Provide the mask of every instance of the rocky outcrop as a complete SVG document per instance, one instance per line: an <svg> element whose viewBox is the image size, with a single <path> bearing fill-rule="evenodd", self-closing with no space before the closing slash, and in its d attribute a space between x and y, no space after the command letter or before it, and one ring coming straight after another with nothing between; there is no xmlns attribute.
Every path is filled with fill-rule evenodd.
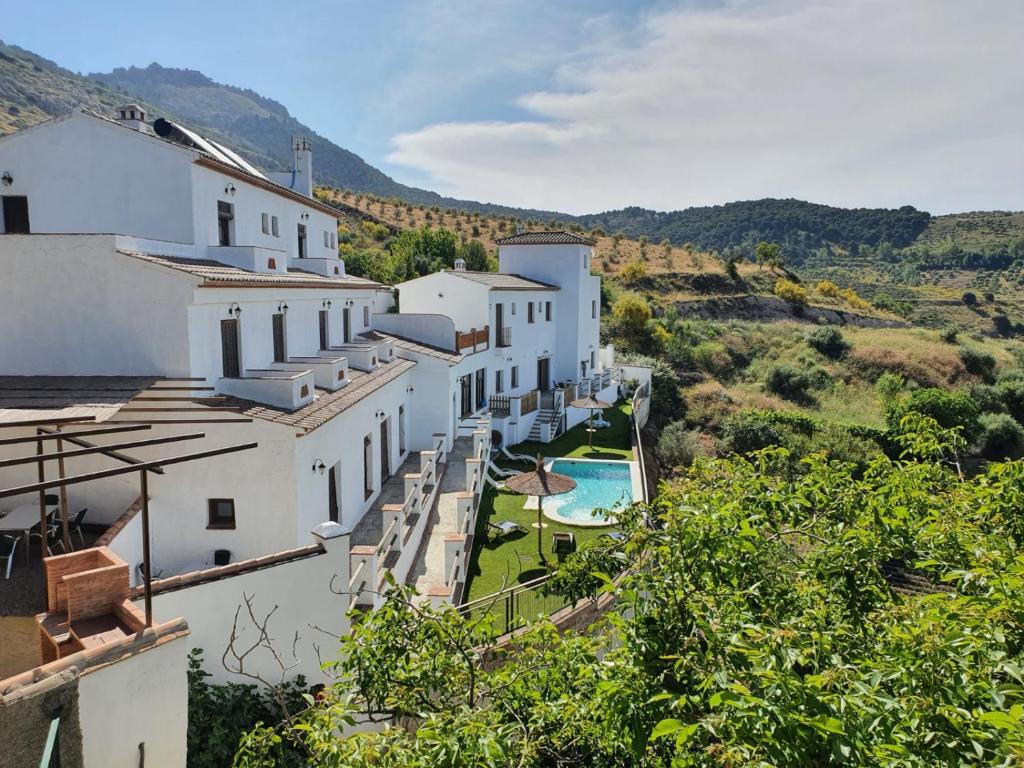
<svg viewBox="0 0 1024 768"><path fill-rule="evenodd" d="M897 319L866 315L854 312L810 305L806 306L795 305L774 296L743 295L739 296L723 296L675 302L675 307L682 319L730 320L734 319L760 322L787 321L817 324L849 325L878 328L897 328L910 327L910 323Z"/></svg>

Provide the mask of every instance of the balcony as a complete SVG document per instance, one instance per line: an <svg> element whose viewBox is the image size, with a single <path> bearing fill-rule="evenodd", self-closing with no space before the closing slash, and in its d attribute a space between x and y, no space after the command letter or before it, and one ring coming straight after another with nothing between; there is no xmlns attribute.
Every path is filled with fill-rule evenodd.
<svg viewBox="0 0 1024 768"><path fill-rule="evenodd" d="M286 273L288 269L288 260L286 252L257 246L207 246L206 251L206 258L224 264L240 268L250 272L265 273Z"/></svg>
<svg viewBox="0 0 1024 768"><path fill-rule="evenodd" d="M490 340L489 326L484 326L483 329L471 329L466 332L456 331L455 336L455 350L460 353L467 352L471 354L476 352L483 351L489 348Z"/></svg>
<svg viewBox="0 0 1024 768"><path fill-rule="evenodd" d="M217 380L217 392L292 411L314 401L315 377L313 371L306 369L294 372L270 369L246 369L244 377L232 378L228 376Z"/></svg>
<svg viewBox="0 0 1024 768"><path fill-rule="evenodd" d="M508 347L512 346L512 328L507 326L497 328L495 336L496 340L496 346L500 348Z"/></svg>
<svg viewBox="0 0 1024 768"><path fill-rule="evenodd" d="M285 362L276 362L269 365L272 370L296 372L303 371L313 371L314 381L317 387L331 391L335 391L348 384L348 358L341 356L332 356L330 357L291 357Z"/></svg>
<svg viewBox="0 0 1024 768"><path fill-rule="evenodd" d="M345 262L337 257L317 258L307 258L287 258L287 264L288 268L297 269L317 274L326 277L346 277Z"/></svg>

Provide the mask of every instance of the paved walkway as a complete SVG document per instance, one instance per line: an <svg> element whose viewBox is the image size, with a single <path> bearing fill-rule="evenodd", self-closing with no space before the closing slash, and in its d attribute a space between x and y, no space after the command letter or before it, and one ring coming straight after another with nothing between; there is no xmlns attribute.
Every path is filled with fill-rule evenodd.
<svg viewBox="0 0 1024 768"><path fill-rule="evenodd" d="M418 452L410 452L401 465L385 483L379 495L372 506L363 516L352 532L351 541L352 546L366 545L375 546L379 544L383 534L383 516L381 510L385 504L402 504L405 500L405 474L419 472L420 464L420 456Z"/></svg>
<svg viewBox="0 0 1024 768"><path fill-rule="evenodd" d="M408 582L415 585L422 597L430 587L443 586L447 575L444 571L444 540L446 536L458 533L456 495L465 492L465 461L473 456L473 438L458 438L448 458L447 466L435 504L431 511L420 547L408 577Z"/></svg>

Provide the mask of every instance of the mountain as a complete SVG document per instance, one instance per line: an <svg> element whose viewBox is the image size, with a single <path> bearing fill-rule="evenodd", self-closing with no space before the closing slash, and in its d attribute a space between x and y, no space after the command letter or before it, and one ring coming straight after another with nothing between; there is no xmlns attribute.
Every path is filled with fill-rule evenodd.
<svg viewBox="0 0 1024 768"><path fill-rule="evenodd" d="M104 114L112 114L115 107L127 101L136 101L154 117L162 116L185 123L235 149L252 162L269 170L284 170L290 166L291 137L302 134L313 142L317 183L384 197L396 197L415 203L512 216L565 219L570 217L550 211L515 208L445 197L434 192L400 184L356 155L323 137L291 115L286 107L253 91L215 82L199 71L167 68L154 63L144 68L119 68L111 72L82 76L28 50L0 41L0 133L10 133L65 113L82 104Z"/></svg>
<svg viewBox="0 0 1024 768"><path fill-rule="evenodd" d="M932 218L930 214L906 205L898 209L846 209L791 199L762 199L668 212L661 212L635 207L580 217L579 222L587 228L597 227L609 232L620 231L631 237L646 236L654 243L666 239L674 244L690 243L702 249L726 250L736 248L747 251L760 240L779 242L788 256L795 261L826 245L852 251L862 244L876 246L884 241L897 248L909 246L927 229Z"/></svg>
<svg viewBox="0 0 1024 768"><path fill-rule="evenodd" d="M137 101L153 115L181 121L232 147L258 165L271 170L285 170L290 162L291 137L302 134L314 143L314 164L318 183L384 198L398 198L414 204L522 219L532 230L541 227L600 229L610 234L621 231L630 237L707 249L748 251L761 239L779 242L791 264L799 265L824 249L827 259L836 251L855 252L861 245L905 248L912 245L933 250L955 246L967 252L1007 245L1024 235L1024 214L985 212L936 217L908 206L896 209L846 209L789 199L766 199L666 212L633 207L582 216L454 199L430 191L400 184L355 154L329 141L291 115L285 106L254 91L217 83L199 71L163 67L154 63L144 68L130 67L83 77L25 49L0 42L0 134L19 130L84 104L106 115L124 101Z"/></svg>

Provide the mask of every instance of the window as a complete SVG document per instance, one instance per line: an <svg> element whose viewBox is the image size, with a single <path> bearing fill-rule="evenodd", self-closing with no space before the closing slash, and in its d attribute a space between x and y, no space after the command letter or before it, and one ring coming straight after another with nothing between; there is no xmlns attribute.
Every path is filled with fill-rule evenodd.
<svg viewBox="0 0 1024 768"><path fill-rule="evenodd" d="M329 249L330 245L330 237L328 231L323 232L324 247Z"/></svg>
<svg viewBox="0 0 1024 768"><path fill-rule="evenodd" d="M363 323L364 327L370 327L370 310L368 305L363 306Z"/></svg>
<svg viewBox="0 0 1024 768"><path fill-rule="evenodd" d="M233 220L234 216L232 204L218 200L217 206L218 214L218 225L219 245L223 247L231 246L233 243Z"/></svg>
<svg viewBox="0 0 1024 768"><path fill-rule="evenodd" d="M235 319L221 320L222 364L222 373L225 378L238 378L240 374L239 331L239 321Z"/></svg>
<svg viewBox="0 0 1024 768"><path fill-rule="evenodd" d="M478 409L486 407L487 403L486 380L486 368L477 369L476 376L476 408Z"/></svg>
<svg viewBox="0 0 1024 768"><path fill-rule="evenodd" d="M285 362L286 358L285 333L284 315L280 313L275 313L272 317L273 345L273 356L274 362Z"/></svg>
<svg viewBox="0 0 1024 768"><path fill-rule="evenodd" d="M511 366L510 385L513 390L519 386L519 370L518 366Z"/></svg>
<svg viewBox="0 0 1024 768"><path fill-rule="evenodd" d="M3 196L2 201L2 221L0 221L0 232L11 234L30 234L28 203L26 196Z"/></svg>
<svg viewBox="0 0 1024 768"><path fill-rule="evenodd" d="M592 370L596 369L596 352L592 351L590 354L590 366Z"/></svg>
<svg viewBox="0 0 1024 768"><path fill-rule="evenodd" d="M262 213L261 218L262 234L270 234L270 226L269 215L266 213Z"/></svg>
<svg viewBox="0 0 1024 768"><path fill-rule="evenodd" d="M406 451L405 438L405 413L404 406L400 405L398 412L398 430L399 450L400 454L404 454Z"/></svg>
<svg viewBox="0 0 1024 768"><path fill-rule="evenodd" d="M279 220L277 216L271 216L271 225L272 235L275 237L279 237Z"/></svg>
<svg viewBox="0 0 1024 768"><path fill-rule="evenodd" d="M545 304L545 320L549 323L552 319L552 302L548 300Z"/></svg>
<svg viewBox="0 0 1024 768"><path fill-rule="evenodd" d="M473 412L472 403L472 374L466 374L460 378L460 414L463 419L468 416Z"/></svg>
<svg viewBox="0 0 1024 768"><path fill-rule="evenodd" d="M503 378L504 371L500 369L495 371L495 393L499 394L503 393L504 389Z"/></svg>
<svg viewBox="0 0 1024 768"><path fill-rule="evenodd" d="M373 493L372 468L372 436L368 434L364 438L363 444L364 452L363 462L364 464L364 496L367 500Z"/></svg>
<svg viewBox="0 0 1024 768"><path fill-rule="evenodd" d="M324 350L329 349L329 314L328 310L319 310L319 349Z"/></svg>
<svg viewBox="0 0 1024 768"><path fill-rule="evenodd" d="M510 306L510 313L513 317L514 316L516 315L516 303L512 302Z"/></svg>
<svg viewBox="0 0 1024 768"><path fill-rule="evenodd" d="M534 323L534 304L532 301L527 304L528 312L527 321L530 325Z"/></svg>
<svg viewBox="0 0 1024 768"><path fill-rule="evenodd" d="M591 309L592 313L592 318L596 319L598 316L597 304L597 300L592 300L592 305Z"/></svg>
<svg viewBox="0 0 1024 768"><path fill-rule="evenodd" d="M298 224L297 227L298 249L298 258L306 258L307 233L306 226L302 224Z"/></svg>
<svg viewBox="0 0 1024 768"><path fill-rule="evenodd" d="M234 499L212 498L208 500L208 529L235 529L236 525Z"/></svg>
<svg viewBox="0 0 1024 768"><path fill-rule="evenodd" d="M351 316L350 318L351 310L348 308L344 308L342 313L343 323L343 343L347 344L351 342Z"/></svg>

